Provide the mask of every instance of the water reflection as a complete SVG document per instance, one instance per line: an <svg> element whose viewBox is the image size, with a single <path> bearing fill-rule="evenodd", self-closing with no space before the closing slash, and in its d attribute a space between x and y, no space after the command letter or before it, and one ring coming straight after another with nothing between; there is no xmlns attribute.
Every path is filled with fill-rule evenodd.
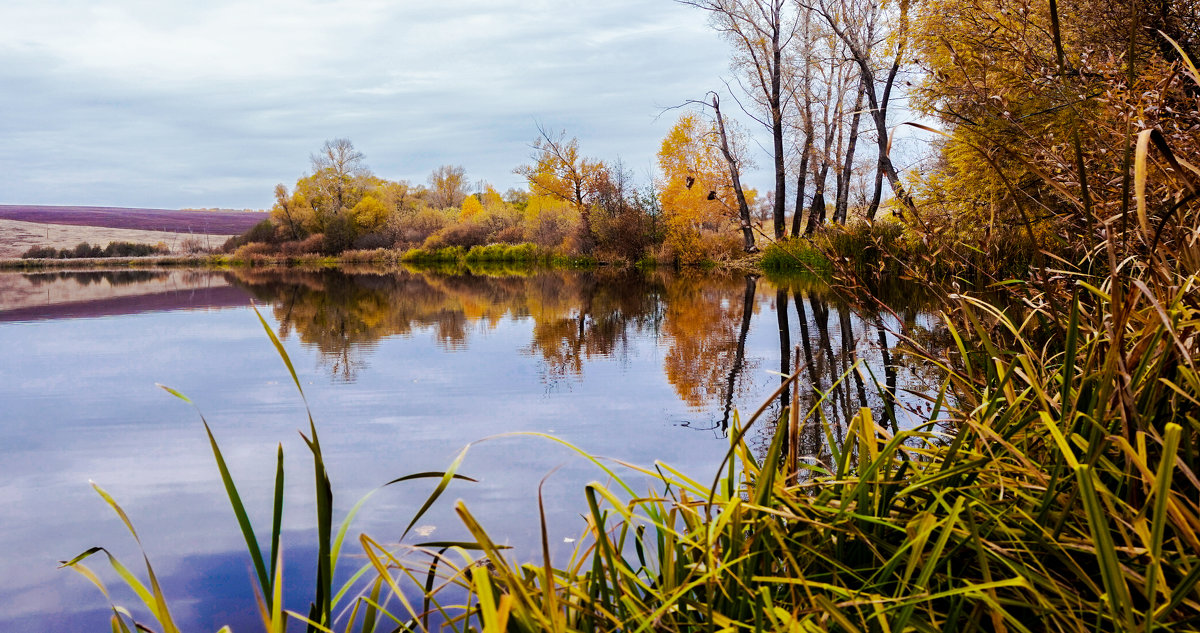
<svg viewBox="0 0 1200 633"><path fill-rule="evenodd" d="M428 331L445 351L467 350L471 335L494 329L504 320L531 319L534 333L525 352L540 357L545 365L547 379L582 374L586 359L627 355L630 335L658 331L662 320L662 281L627 271L576 272L541 271L519 276L452 275L408 271L352 274L337 270L250 270L229 272L229 280L271 306L282 339L295 334L305 344L315 346L333 377L350 382L367 366L367 358L380 339L393 336L409 336Z"/></svg>
<svg viewBox="0 0 1200 633"><path fill-rule="evenodd" d="M720 413L704 421L686 421L687 426L727 432L732 414L761 383L762 355L746 354L753 321L764 309L773 313L778 336L778 379L800 369L803 411L820 409L837 431L863 406L875 410L876 418L891 426L910 424L915 420L905 412L919 405L919 398L900 399L902 387L907 394L931 392L931 383L914 375L902 386L893 350L899 333L928 337L930 319L921 317L919 305L897 305L874 311L847 303L822 285L798 280L766 281L753 274L679 273L600 269L596 271L525 271L521 274L493 275L475 273L403 270L384 273L376 271L244 269L226 273L229 281L269 305L283 339L296 335L303 344L315 347L331 378L352 383L369 365L370 356L384 337L429 334L445 351L467 351L472 336L484 336L504 321L531 320L532 336L523 352L540 359L545 383L581 378L590 359L600 358L628 359L631 338L650 337L666 346L662 370L682 402L697 410L713 408ZM799 440L802 453L820 454L824 436L819 425L811 424ZM787 404L789 396L783 393L771 414L777 416Z"/></svg>
<svg viewBox="0 0 1200 633"><path fill-rule="evenodd" d="M921 311L920 303L896 304L876 310L850 304L831 295L795 287L790 294L801 344L791 347L788 290L778 287L775 298L776 312L780 335L780 372L802 371L794 393L800 414L806 421L789 443L799 456L824 467L830 466L829 438L840 445L846 427L861 408L870 409L877 424L894 431L924 422L930 397L936 393L939 378L919 361L910 358L907 376L902 379L896 351L899 340L910 337L922 339L932 344L925 349L944 349L946 343L933 316ZM780 395L773 415L776 419L788 404L791 394Z"/></svg>
<svg viewBox="0 0 1200 633"><path fill-rule="evenodd" d="M232 307L246 304L245 293L231 287L225 277L206 271L180 270L106 270L102 271L60 271L0 274L0 322L49 320L71 318L127 315L170 310Z"/></svg>
<svg viewBox="0 0 1200 633"><path fill-rule="evenodd" d="M516 271L316 270L247 268L228 271L131 271L0 275L0 429L0 501L0 550L13 554L0 562L0 631L90 630L104 625L103 614L68 612L64 605L98 605L93 587L54 569L54 561L94 545L128 545L128 536L84 483L91 477L108 487L136 520L167 583L199 605L242 604L249 586L227 579L248 577L240 541L193 412L152 386L169 383L201 403L246 491L271 491L273 470L259 467L281 441L295 441L300 404L248 305L253 299L287 346L323 434L330 471L350 501L397 475L443 468L466 442L502 432L548 432L596 453L646 465L660 459L694 475L708 475L724 455L734 414L753 411L778 388L782 375L804 367L798 398L804 410L819 408L836 442L859 407L870 406L878 419L909 426L938 377L898 348L898 332L933 350L945 343L934 319L915 304L872 310L850 305L817 284L734 274L615 271ZM579 535L579 490L598 473L541 444L515 441L473 449L470 473L483 481L468 504L522 553L538 547L536 492L543 475L566 463L547 487L550 528L558 540ZM390 534L405 505L422 502L426 493L415 490L362 518L365 533ZM302 505L311 493L299 476L289 484L290 530L304 535L313 514ZM798 454L828 460L825 431L811 422L794 438ZM430 520L451 538L461 538L451 509ZM194 612L182 623L187 630L214 629L212 620ZM763 420L776 420L788 399L773 399ZM774 429L763 423L754 436L764 447ZM252 603L245 612L221 620L252 621ZM302 552L314 544L299 539L287 551Z"/></svg>

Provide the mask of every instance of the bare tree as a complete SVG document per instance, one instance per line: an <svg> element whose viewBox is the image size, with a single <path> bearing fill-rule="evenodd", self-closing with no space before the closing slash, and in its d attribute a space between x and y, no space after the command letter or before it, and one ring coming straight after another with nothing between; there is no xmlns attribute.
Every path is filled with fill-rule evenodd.
<svg viewBox="0 0 1200 633"><path fill-rule="evenodd" d="M467 182L465 170L462 166L443 165L433 170L428 179L430 187L430 202L437 208L459 207L467 196Z"/></svg>
<svg viewBox="0 0 1200 633"><path fill-rule="evenodd" d="M334 202L339 211L346 206L346 194L352 180L364 175L368 172L363 163L364 154L356 149L348 138L336 138L325 142L317 153L309 155L314 175L324 175L328 177L318 179L330 189L324 193Z"/></svg>
<svg viewBox="0 0 1200 633"><path fill-rule="evenodd" d="M775 177L774 233L777 240L785 237L786 191L786 160L784 149L785 119L793 88L783 68L785 51L796 34L799 22L794 5L787 0L677 0L684 4L711 12L714 27L734 45L735 51L733 66L739 72L738 81L760 110L750 115L771 132Z"/></svg>
<svg viewBox="0 0 1200 633"><path fill-rule="evenodd" d="M835 209L833 219L835 223L845 224L847 219L849 202L849 194L860 121L861 117L862 102L864 97L864 85L860 78L856 95L842 166L837 177Z"/></svg>
<svg viewBox="0 0 1200 633"><path fill-rule="evenodd" d="M887 111L894 82L902 62L908 36L908 11L910 0L899 0L894 38L896 47L894 56L881 86L873 66L872 45L877 34L874 25L881 11L880 0L818 0L814 3L799 0L806 7L818 13L847 48L853 61L858 65L872 118L876 127L878 147L878 159L875 195L867 210L867 219L874 219L880 202L882 179L887 178L898 200L914 218L919 218L915 203L904 187L889 156L889 137L887 127Z"/></svg>
<svg viewBox="0 0 1200 633"><path fill-rule="evenodd" d="M801 117L799 128L803 138L799 166L797 172L797 184L791 232L791 238L799 237L801 233L802 220L807 177L814 146L815 128L812 111L812 65L810 61L811 53L814 43L814 35L812 25L812 9L804 8L800 18L803 25L802 37L797 42L798 54L793 54L792 64L793 72L797 66L802 68L802 75L798 89L792 92L792 98Z"/></svg>
<svg viewBox="0 0 1200 633"><path fill-rule="evenodd" d="M750 210L740 180L740 162L731 149L723 117L720 110L719 99L717 93L711 93L712 107L714 111L721 143L721 150L729 166L731 179L738 204L738 211L744 242L744 252L751 253L757 250L751 222Z"/></svg>

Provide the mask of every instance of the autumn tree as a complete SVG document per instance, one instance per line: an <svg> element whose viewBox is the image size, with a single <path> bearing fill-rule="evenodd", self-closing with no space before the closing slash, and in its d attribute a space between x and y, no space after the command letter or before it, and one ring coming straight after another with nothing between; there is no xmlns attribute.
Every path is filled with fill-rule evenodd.
<svg viewBox="0 0 1200 633"><path fill-rule="evenodd" d="M307 215L311 213L311 208L298 191L294 194L290 193L287 187L280 182L274 189L275 202L271 210L271 217L274 223L285 231L287 238L294 240L301 239L304 235L303 225Z"/></svg>
<svg viewBox="0 0 1200 633"><path fill-rule="evenodd" d="M599 174L595 187L595 196L589 216L596 253L603 256L619 258L631 262L641 259L652 246L660 242L658 227L658 207L652 195L646 195L637 188L632 172L619 160Z"/></svg>
<svg viewBox="0 0 1200 633"><path fill-rule="evenodd" d="M296 194L306 202L312 213L303 213L307 217L303 228L310 233L320 233L328 236L337 234L336 244L328 244L326 248L337 251L348 246L356 232L350 212L379 181L363 163L363 154L355 149L348 139L340 138L326 141L318 152L310 156L312 172L298 181L295 188Z"/></svg>
<svg viewBox="0 0 1200 633"><path fill-rule="evenodd" d="M534 163L516 168L514 172L527 178L532 193L536 195L547 195L573 204L582 211L592 201L599 176L604 170L604 162L580 156L577 138L567 139L564 130L555 135L539 125L539 136L532 142Z"/></svg>
<svg viewBox="0 0 1200 633"><path fill-rule="evenodd" d="M335 214L352 207L357 203L366 187L371 176L370 172L363 163L364 154L355 149L351 141L343 137L326 141L318 152L310 155L313 173L313 185L317 195L311 196L309 200L318 200L327 205L327 212Z"/></svg>
<svg viewBox="0 0 1200 633"><path fill-rule="evenodd" d="M745 203L747 219L749 205L753 204L753 191L745 192L746 199L739 201L732 179L728 161L723 154L717 125L694 113L683 114L664 139L658 154L660 177L659 191L666 228L666 242L683 262L694 262L713 256L712 236L730 235L742 226L738 211ZM735 146L729 148L731 155L736 156L740 153Z"/></svg>
<svg viewBox="0 0 1200 633"><path fill-rule="evenodd" d="M1178 156L1200 153L1200 93L1193 82L1178 80L1187 76L1182 56L1166 37L1180 41L1184 51L1200 42L1200 3L1136 1L1121 4L1089 0L1073 3L1026 4L1011 0L954 2L931 0L918 5L914 18L915 52L926 75L915 94L914 105L940 121L950 137L942 144L938 169L924 180L922 194L977 225L1038 224L1052 219L1074 230L1045 230L1046 239L1083 234L1093 241L1107 218L1119 218L1113 229L1129 229L1131 132L1156 128ZM1148 181L1166 183L1184 175L1173 173L1167 178ZM1166 199L1168 192L1149 192L1149 198ZM1151 161L1150 168L1175 172Z"/></svg>
<svg viewBox="0 0 1200 633"><path fill-rule="evenodd" d="M566 139L565 130L555 134L538 125L539 135L532 144L533 151L532 164L519 166L514 172L527 178L532 195L546 197L566 202L574 207L581 220L579 246L583 252L590 253L592 248L591 205L594 201L600 179L605 170L605 164L601 161L584 157L580 154L577 138Z"/></svg>

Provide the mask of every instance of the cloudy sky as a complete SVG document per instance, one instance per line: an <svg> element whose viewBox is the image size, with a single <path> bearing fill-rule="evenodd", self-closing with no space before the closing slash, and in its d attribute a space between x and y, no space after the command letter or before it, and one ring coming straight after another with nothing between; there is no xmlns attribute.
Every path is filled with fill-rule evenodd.
<svg viewBox="0 0 1200 633"><path fill-rule="evenodd" d="M327 139L346 136L366 155L366 163L381 177L421 182L440 164L463 164L472 180L487 180L501 189L524 184L511 170L528 159L537 123L579 137L583 153L610 161L619 157L644 180L660 141L678 115L661 111L719 86L728 73L727 47L709 27L704 13L668 0L236 0L5 0L0 5L0 204L77 204L159 207L267 207L275 182L293 183L308 167L308 156Z"/></svg>

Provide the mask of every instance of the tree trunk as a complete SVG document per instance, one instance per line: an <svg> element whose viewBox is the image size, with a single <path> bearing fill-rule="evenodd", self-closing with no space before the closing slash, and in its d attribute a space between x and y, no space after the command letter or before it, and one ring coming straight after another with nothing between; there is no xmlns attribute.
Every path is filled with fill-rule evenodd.
<svg viewBox="0 0 1200 633"><path fill-rule="evenodd" d="M810 156L812 149L812 144L811 135L806 134L802 157L797 180L797 185L796 198L792 222L791 237L795 238L800 236L800 232L804 208L803 203Z"/></svg>
<svg viewBox="0 0 1200 633"><path fill-rule="evenodd" d="M722 116L719 107L719 98L713 93L712 104L714 110L721 142L721 150L729 166L731 178L739 208L739 215L744 242L744 252L751 253L756 252L755 240L752 229L750 211L741 184L738 162L731 152Z"/></svg>
<svg viewBox="0 0 1200 633"><path fill-rule="evenodd" d="M782 55L780 38L782 25L782 1L776 1L773 6L772 43L773 62L771 68L770 99L775 175L774 222L774 238L781 241L786 235L786 168L783 147L784 124L783 117L781 65Z"/></svg>
<svg viewBox="0 0 1200 633"><path fill-rule="evenodd" d="M824 224L826 220L826 202L824 196L829 172L831 165L831 151L833 147L833 140L837 133L836 121L841 110L841 98L835 109L835 115L831 118L829 114L829 103L833 98L833 82L829 81L827 90L825 112L825 140L818 173L814 183L815 188L814 195L805 230L805 235L811 235L819 224Z"/></svg>
<svg viewBox="0 0 1200 633"><path fill-rule="evenodd" d="M842 167L836 199L834 217L833 219L835 223L845 224L847 219L850 183L861 115L861 110L865 87L860 77L860 81L851 122L844 163Z"/></svg>
<svg viewBox="0 0 1200 633"><path fill-rule="evenodd" d="M801 158L801 162L797 179L797 186L796 199L792 223L791 238L800 237L804 207L804 197L810 159L813 147L814 126L812 119L812 101L811 88L812 66L807 61L804 65L803 84L804 97L803 116L805 138ZM804 41L809 43L809 30L811 11L805 17Z"/></svg>

